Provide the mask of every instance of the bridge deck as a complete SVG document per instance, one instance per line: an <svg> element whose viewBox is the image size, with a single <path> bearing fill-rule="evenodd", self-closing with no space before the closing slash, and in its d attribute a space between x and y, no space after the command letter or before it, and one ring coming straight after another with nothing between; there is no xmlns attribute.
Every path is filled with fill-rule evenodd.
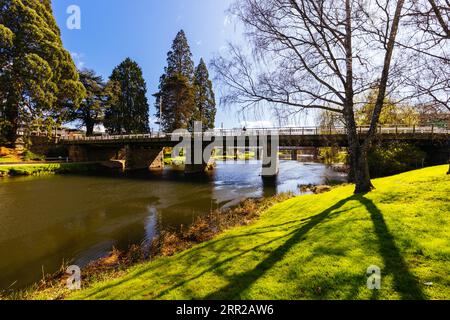
<svg viewBox="0 0 450 320"><path fill-rule="evenodd" d="M295 146L316 147L334 145L346 146L347 142L347 137L345 132L345 128L333 128L327 129L316 127L306 127L302 128L266 128L245 130L216 130L199 134L194 134L195 138L203 136L204 141L235 139L241 138L250 139L251 137L277 135L280 140L280 145L285 146ZM63 137L58 141L62 144L71 145L102 145L127 144L134 144L161 145L169 147L174 145L184 137L192 137L192 133L175 133L171 134L159 132L154 133L130 135L107 135L88 137ZM377 134L379 139L386 140L399 140L417 142L441 142L448 143L450 135L450 130L433 127L412 127L390 126L388 127L379 127ZM358 132L361 138L364 138L368 130L368 127L359 127Z"/></svg>

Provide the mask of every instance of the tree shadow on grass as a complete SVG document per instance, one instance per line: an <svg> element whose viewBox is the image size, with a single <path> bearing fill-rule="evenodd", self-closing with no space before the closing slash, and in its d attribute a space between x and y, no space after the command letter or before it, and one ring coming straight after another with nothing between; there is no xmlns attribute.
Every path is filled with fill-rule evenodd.
<svg viewBox="0 0 450 320"><path fill-rule="evenodd" d="M305 235L315 227L326 220L334 212L342 207L347 203L351 201L357 201L361 203L369 213L374 226L374 230L378 240L379 252L384 262L385 267L383 271L383 275L392 274L394 283L394 288L400 295L402 299L427 299L415 278L410 272L406 263L395 243L393 235L390 232L385 221L382 213L371 200L362 195L355 195L340 201L331 207L319 214L303 221L303 225L282 237L273 239L220 261L215 262L208 268L187 279L184 279L157 293L152 298L160 299L174 290L178 289L210 272L215 272L224 265L231 262L252 251L269 245L278 241L286 239L284 243L279 247L271 252L268 257L258 264L255 268L237 275L231 276L229 284L204 297L204 299L214 300L215 299L239 299L244 291L248 289L264 275L268 271L284 258L289 251L298 243L301 242ZM124 281L103 287L100 291L120 285ZM149 270L146 268L131 276L137 277ZM374 291L371 299L377 299L379 296L379 291ZM134 294L145 294L146 288ZM217 242L223 241L223 239L215 240ZM357 292L355 291L351 296Z"/></svg>
<svg viewBox="0 0 450 320"><path fill-rule="evenodd" d="M353 199L353 196L341 201L319 214L303 222L307 223L301 227L296 229L282 237L276 238L236 254L226 259L217 262L213 264L208 268L189 278L178 282L172 286L156 294L152 299L161 299L174 290L178 289L210 272L215 272L222 266L233 261L246 254L258 249L262 248L286 238L286 242L274 251L271 252L269 256L254 269L234 277L229 285L203 298L211 300L216 299L238 299L241 292L246 289L267 271L277 262L281 260L285 254L309 232L314 227L325 220L332 213L340 208ZM134 294L139 295L145 293L146 289ZM139 274L132 276L139 276Z"/></svg>
<svg viewBox="0 0 450 320"><path fill-rule="evenodd" d="M372 200L365 197L365 195L358 195L354 197L367 209L370 214L374 227L375 233L378 239L379 247L379 252L384 262L384 266L383 275L392 274L394 283L395 289L400 295L402 299L422 300L426 298L417 280L409 270L407 264L395 243L394 237L390 232L382 213ZM374 291L371 299L377 299L379 295L379 291L375 290Z"/></svg>
<svg viewBox="0 0 450 320"><path fill-rule="evenodd" d="M283 237L274 239L271 240L234 255L226 259L213 263L210 267L191 277L180 281L156 294L152 299L162 299L164 295L168 294L172 291L183 286L188 283L197 279L209 272L212 272L223 265L246 254L255 250L271 244L272 243L283 239L288 237L296 231L292 231L294 232L289 233ZM121 285L134 278L138 278L150 270L154 266L149 266L149 268L144 268L139 271L128 276L117 282L108 284L104 286L100 289L86 296L85 298L91 298L101 293L113 288ZM138 296L146 291L148 289L144 289L139 292L134 292L133 294ZM190 268L193 266L186 266L186 268Z"/></svg>
<svg viewBox="0 0 450 320"><path fill-rule="evenodd" d="M293 234L285 243L275 250L264 260L251 270L232 277L230 283L205 297L205 299L239 299L242 293L249 288L260 278L285 256L294 245L301 241L304 236L313 228L324 221L333 211L337 210L350 201L355 200L360 202L370 214L378 240L379 246L379 251L384 261L385 267L384 274L392 274L393 276L395 289L400 295L402 299L424 299L426 298L419 284L414 276L410 271L405 261L395 243L393 235L389 231L382 213L371 200L362 195L356 195L340 201L333 206L313 217L303 226L293 233ZM374 291L371 299L377 299L379 296L379 291Z"/></svg>
<svg viewBox="0 0 450 320"><path fill-rule="evenodd" d="M242 292L246 290L268 271L286 255L294 245L301 241L304 236L313 228L324 221L333 211L337 210L343 206L349 201L354 200L354 196L353 196L340 201L331 207L319 214L313 217L303 226L296 230L288 240L282 245L270 253L268 257L257 265L254 269L245 272L232 277L229 284L203 298L208 300L223 299L239 299Z"/></svg>

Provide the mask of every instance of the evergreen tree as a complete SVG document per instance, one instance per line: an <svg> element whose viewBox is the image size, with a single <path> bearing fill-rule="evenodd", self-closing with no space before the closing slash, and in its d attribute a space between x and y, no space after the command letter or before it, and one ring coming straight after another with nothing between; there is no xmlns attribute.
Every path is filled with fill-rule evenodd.
<svg viewBox="0 0 450 320"><path fill-rule="evenodd" d="M142 71L138 64L128 58L114 69L110 78L110 82L108 86L108 108L105 115L105 127L110 133L117 134L130 134L145 133L149 132L149 107L146 95L147 90L145 81L143 77Z"/></svg>
<svg viewBox="0 0 450 320"><path fill-rule="evenodd" d="M95 125L102 123L106 104L105 87L102 77L95 74L94 70L84 70L79 72L81 82L86 90L86 96L80 104L79 108L74 110L74 119L81 120L82 124L86 127L86 132L87 136L93 135Z"/></svg>
<svg viewBox="0 0 450 320"><path fill-rule="evenodd" d="M70 54L64 49L60 36L60 31L53 16L50 0L0 0L0 128L0 133L10 144L14 144L17 130L20 125L38 118L47 123L61 123L66 120L70 112L69 108L79 103L85 94L83 86L79 81L78 74Z"/></svg>
<svg viewBox="0 0 450 320"><path fill-rule="evenodd" d="M195 112L193 117L193 121L200 121L203 125L204 130L214 129L215 125L216 107L215 95L213 89L212 83L209 77L209 73L206 65L202 58L199 64L195 71L194 81L195 97Z"/></svg>
<svg viewBox="0 0 450 320"><path fill-rule="evenodd" d="M195 94L192 86L186 77L180 74L176 74L165 79L158 97L162 102L163 117L162 122L162 127L165 132L172 132L178 129L190 129L191 121L194 112L195 100Z"/></svg>
<svg viewBox="0 0 450 320"><path fill-rule="evenodd" d="M156 107L157 111L156 116L161 119L161 126L164 131L171 132L177 129L185 129L189 128L195 109L195 95L193 87L194 75L194 65L189 45L185 34L182 29L177 35L172 44L172 49L167 55L167 66L164 73L160 78L159 93L156 94ZM162 109L162 115L159 113Z"/></svg>
<svg viewBox="0 0 450 320"><path fill-rule="evenodd" d="M167 59L168 65L165 71L167 77L169 77L180 74L188 79L192 84L194 72L194 63L192 59L192 55L185 32L181 29L176 36L174 40L172 45L172 49L167 55Z"/></svg>

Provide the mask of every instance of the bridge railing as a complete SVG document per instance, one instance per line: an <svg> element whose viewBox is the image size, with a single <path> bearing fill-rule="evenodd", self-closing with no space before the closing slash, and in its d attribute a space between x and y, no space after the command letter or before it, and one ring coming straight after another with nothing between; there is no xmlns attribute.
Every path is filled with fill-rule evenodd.
<svg viewBox="0 0 450 320"><path fill-rule="evenodd" d="M268 135L291 136L313 136L336 135L346 135L346 128L342 127L332 127L328 128L320 127L289 127L287 128L266 128L238 129L218 129L203 133L197 134L206 138L210 137L253 136ZM112 141L135 140L162 139L174 139L178 140L183 137L188 137L193 135L190 133L173 133L154 132L147 134L117 135L104 135L87 137L85 136L68 136L59 138L62 141ZM416 134L450 134L450 129L431 126L411 126L413 127L390 125L392 126L381 126L377 128L377 134L415 135ZM366 134L369 130L369 126L358 126L357 130L359 134Z"/></svg>

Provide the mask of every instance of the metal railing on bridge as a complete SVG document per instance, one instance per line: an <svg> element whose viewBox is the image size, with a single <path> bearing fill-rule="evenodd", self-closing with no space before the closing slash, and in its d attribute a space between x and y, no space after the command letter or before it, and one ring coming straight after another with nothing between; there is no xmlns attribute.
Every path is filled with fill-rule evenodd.
<svg viewBox="0 0 450 320"><path fill-rule="evenodd" d="M276 135L281 136L313 136L336 135L346 135L346 128L342 127L339 128L335 127L328 128L320 127L288 127L286 128L262 128L240 129L218 129L196 134L205 138L219 137L252 136ZM106 134L87 137L88 136L64 136L59 139L61 141L107 141L136 140L159 139L165 139L169 140L192 136L192 133L174 133L152 132L148 134L116 135L110 135ZM393 126L381 126L377 128L377 134L398 135L422 135L427 134L432 135L436 134L443 135L450 133L450 129L431 126L411 126L413 127L391 125ZM362 135L369 131L369 126L358 126L357 132Z"/></svg>

